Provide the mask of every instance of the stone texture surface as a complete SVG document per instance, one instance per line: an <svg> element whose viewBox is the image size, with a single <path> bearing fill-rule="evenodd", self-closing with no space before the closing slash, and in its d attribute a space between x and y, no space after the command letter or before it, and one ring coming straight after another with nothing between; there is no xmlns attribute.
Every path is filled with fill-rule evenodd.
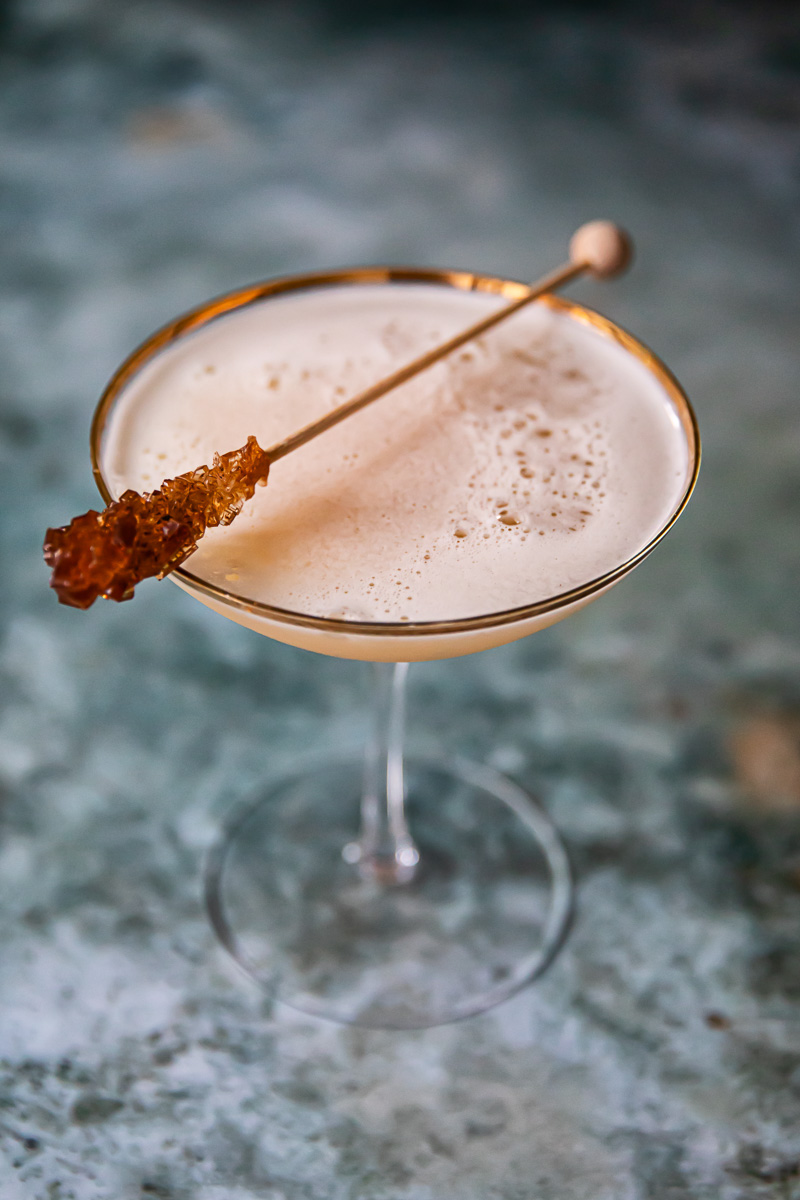
<svg viewBox="0 0 800 1200"><path fill-rule="evenodd" d="M800 27L791 7L696 6L643 19L633 8L499 7L330 6L127 0L23 0L3 17L0 107L0 477L2 524L0 683L0 888L3 916L0 982L0 1161L7 1200L366 1200L774 1200L800 1196L800 433L797 283L800 177ZM56 607L39 553L43 531L95 503L86 447L89 417L106 377L141 336L196 300L258 276L350 262L413 261L531 274L560 260L573 227L600 214L625 222L638 238L639 265L618 285L581 284L579 295L630 327L668 361L694 398L705 437L705 471L690 509L661 549L622 586L579 616L526 642L472 659L420 666L411 677L417 741L483 756L541 795L566 835L581 882L574 934L543 981L490 1014L455 1027L402 1035L347 1031L269 1007L216 948L199 902L203 855L228 808L310 743L358 738L368 682L365 670L273 644L210 614L168 584L143 586L134 604L81 614Z"/></svg>

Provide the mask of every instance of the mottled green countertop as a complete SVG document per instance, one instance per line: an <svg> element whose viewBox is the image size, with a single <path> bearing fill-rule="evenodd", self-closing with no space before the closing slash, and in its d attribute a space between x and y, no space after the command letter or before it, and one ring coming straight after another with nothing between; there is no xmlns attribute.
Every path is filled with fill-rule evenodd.
<svg viewBox="0 0 800 1200"><path fill-rule="evenodd" d="M645 24L624 8L482 8L330 6L127 0L23 0L4 16L0 102L0 436L2 536L0 683L0 897L3 917L0 980L0 1195L10 1200L656 1200L755 1200L800 1197L800 362L798 307L800 26L787 5L748 15L744 7L706 5ZM155 326L210 294L283 271L374 261L461 265L526 277L559 261L573 227L600 214L629 225L640 247L637 268L619 284L572 289L654 346L693 396L705 439L705 467L691 507L658 551L618 589L563 625L507 648L412 671L412 741L484 757L540 796L564 833L580 882L573 935L544 979L491 1013L452 1027L402 1034L351 1031L269 1006L214 942L201 903L202 860L229 808L310 744L354 740L363 732L367 668L284 648L215 616L168 584L143 586L134 604L79 613L56 606L39 553L44 529L95 503L86 443L93 403L117 362Z"/></svg>

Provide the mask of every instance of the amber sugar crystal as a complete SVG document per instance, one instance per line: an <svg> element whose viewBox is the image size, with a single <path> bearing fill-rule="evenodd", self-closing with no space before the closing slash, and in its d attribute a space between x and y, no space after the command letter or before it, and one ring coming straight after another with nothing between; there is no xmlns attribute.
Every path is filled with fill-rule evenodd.
<svg viewBox="0 0 800 1200"><path fill-rule="evenodd" d="M242 448L214 456L212 466L202 466L164 482L157 490L143 495L130 489L101 512L92 510L73 519L68 526L47 530L43 549L45 561L52 569L50 584L63 604L86 610L99 597L120 601L132 598L137 582L154 575L162 578L181 564L193 552L207 528L231 523L254 493L256 485L266 483L270 462L253 435Z"/></svg>

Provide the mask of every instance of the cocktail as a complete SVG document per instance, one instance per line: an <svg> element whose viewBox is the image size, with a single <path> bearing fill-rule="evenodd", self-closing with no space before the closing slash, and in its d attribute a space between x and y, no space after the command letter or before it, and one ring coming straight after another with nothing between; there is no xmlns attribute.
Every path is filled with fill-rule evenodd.
<svg viewBox="0 0 800 1200"><path fill-rule="evenodd" d="M670 373L645 347L600 314L547 295L278 463L232 527L209 530L191 559L171 576L182 589L221 615L277 640L314 652L375 663L374 730L365 754L313 753L234 818L209 860L206 883L209 912L222 941L246 971L279 998L306 1012L377 1027L423 1027L477 1013L504 999L544 970L563 939L572 907L569 866L559 836L540 807L515 784L485 766L447 758L404 760L404 692L408 663L463 655L499 646L561 620L606 591L641 561L673 524L689 497L699 466L699 440L690 404ZM155 334L118 370L100 403L91 435L96 478L107 501L131 487L143 492L255 434L261 447L271 445L528 289L515 281L454 271L372 268L284 278L238 291L196 308Z"/></svg>

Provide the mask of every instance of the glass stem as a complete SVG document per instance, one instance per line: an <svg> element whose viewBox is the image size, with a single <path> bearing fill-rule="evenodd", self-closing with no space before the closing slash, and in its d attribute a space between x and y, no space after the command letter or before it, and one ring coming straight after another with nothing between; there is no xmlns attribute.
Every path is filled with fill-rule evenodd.
<svg viewBox="0 0 800 1200"><path fill-rule="evenodd" d="M361 815L360 840L345 847L344 854L347 861L357 864L361 875L387 884L407 883L414 875L419 862L419 854L406 824L403 757L405 714L405 694L408 663L374 663L374 678L372 734L365 753Z"/></svg>

